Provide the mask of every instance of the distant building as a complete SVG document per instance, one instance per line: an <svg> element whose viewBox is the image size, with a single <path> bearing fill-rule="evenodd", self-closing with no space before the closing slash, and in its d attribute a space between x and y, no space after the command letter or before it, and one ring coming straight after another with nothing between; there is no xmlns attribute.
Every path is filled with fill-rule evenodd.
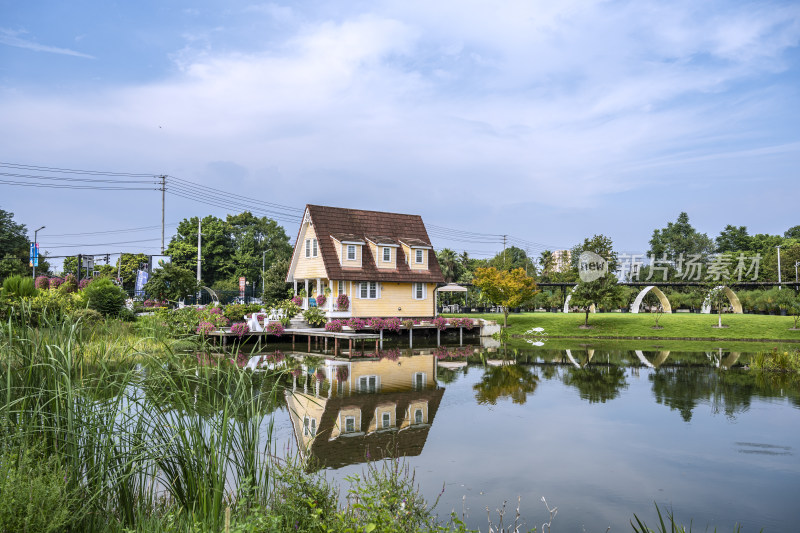
<svg viewBox="0 0 800 533"><path fill-rule="evenodd" d="M553 272L564 272L568 271L571 267L571 250L557 250L553 252Z"/></svg>

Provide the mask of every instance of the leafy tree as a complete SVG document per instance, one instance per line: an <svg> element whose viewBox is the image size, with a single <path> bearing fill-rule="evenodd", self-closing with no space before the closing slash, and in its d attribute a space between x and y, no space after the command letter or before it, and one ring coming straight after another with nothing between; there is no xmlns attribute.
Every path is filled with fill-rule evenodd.
<svg viewBox="0 0 800 533"><path fill-rule="evenodd" d="M229 224L234 247L233 261L235 279L244 276L248 280L254 283L260 280L262 269L262 259L266 270L277 261L291 257L292 251L288 236L283 228L275 221L266 217L257 217L246 211L237 215L228 215L225 221Z"/></svg>
<svg viewBox="0 0 800 533"><path fill-rule="evenodd" d="M487 262L487 266L496 268L499 270L511 271L520 268L526 271L531 275L535 275L535 266L533 262L527 255L525 251L517 247L511 246L498 254Z"/></svg>
<svg viewBox="0 0 800 533"><path fill-rule="evenodd" d="M440 266L446 283L451 283L458 279L460 276L462 268L463 268L455 251L448 248L445 248L437 252L437 259Z"/></svg>
<svg viewBox="0 0 800 533"><path fill-rule="evenodd" d="M141 270L142 266L148 264L149 260L149 256L143 253L137 254L121 254L116 263L117 270L120 274L122 279L122 288L129 291L134 291L137 274L137 270ZM116 278L116 273L113 274Z"/></svg>
<svg viewBox="0 0 800 533"><path fill-rule="evenodd" d="M32 275L29 263L29 255L30 251L26 225L14 222L13 213L0 209L0 282L7 277L15 275ZM50 268L44 254L40 254L39 265L36 273L47 274Z"/></svg>
<svg viewBox="0 0 800 533"><path fill-rule="evenodd" d="M713 241L705 234L700 233L690 224L688 214L682 211L674 224L670 221L665 228L654 230L650 243L649 254L660 259L665 255L667 260L674 261L678 260L682 253L685 258L694 254L706 257L713 252L714 246Z"/></svg>
<svg viewBox="0 0 800 533"><path fill-rule="evenodd" d="M786 283L793 281L795 278L795 262L800 262L800 242L791 239L783 240L780 251L781 265L781 280ZM778 250L774 247L762 254L762 259L759 278L770 281L778 281Z"/></svg>
<svg viewBox="0 0 800 533"><path fill-rule="evenodd" d="M572 293L571 304L585 311L585 321L583 327L589 327L588 322L589 313L592 305L596 307L616 307L621 300L623 295L622 288L617 282L616 276L610 271L598 279L587 282L580 280Z"/></svg>
<svg viewBox="0 0 800 533"><path fill-rule="evenodd" d="M729 252L750 251L752 244L752 240L745 226L741 226L737 227L732 225L726 225L725 228L715 240L716 244L716 251L719 253Z"/></svg>
<svg viewBox="0 0 800 533"><path fill-rule="evenodd" d="M541 268L542 275L546 276L553 272L555 268L555 257L552 251L546 250L541 253L538 262Z"/></svg>
<svg viewBox="0 0 800 533"><path fill-rule="evenodd" d="M89 308L94 310L105 316L118 316L124 307L127 295L122 288L116 285L109 278L100 278L90 283L82 292L87 299Z"/></svg>
<svg viewBox="0 0 800 533"><path fill-rule="evenodd" d="M172 263L167 263L161 268L154 271L145 285L144 289L147 294L156 298L164 300L176 301L195 293L198 289L198 286L195 273ZM90 287L95 284L93 282Z"/></svg>
<svg viewBox="0 0 800 533"><path fill-rule="evenodd" d="M508 272L492 267L477 269L473 282L492 303L503 307L504 315L504 326L507 327L509 308L518 307L532 300L538 292L535 280L526 274L521 267Z"/></svg>
<svg viewBox="0 0 800 533"><path fill-rule="evenodd" d="M759 253L764 257L775 252L776 246L784 244L784 238L777 235L761 234L752 235L751 242L751 251Z"/></svg>
<svg viewBox="0 0 800 533"><path fill-rule="evenodd" d="M800 225L797 225L790 228L784 233L784 237L788 239L788 238L800 240Z"/></svg>
<svg viewBox="0 0 800 533"><path fill-rule="evenodd" d="M608 269L609 273L616 271L618 264L618 255L613 249L613 244L612 240L604 235L600 234L590 238L586 238L583 243L575 246L571 251L571 259L572 269L577 272L581 253L588 251L594 252L603 258L608 262Z"/></svg>
<svg viewBox="0 0 800 533"><path fill-rule="evenodd" d="M288 296L291 285L285 281L289 267L290 258L284 258L273 263L264 274L264 288L262 297L264 304L274 306L279 302L285 300Z"/></svg>

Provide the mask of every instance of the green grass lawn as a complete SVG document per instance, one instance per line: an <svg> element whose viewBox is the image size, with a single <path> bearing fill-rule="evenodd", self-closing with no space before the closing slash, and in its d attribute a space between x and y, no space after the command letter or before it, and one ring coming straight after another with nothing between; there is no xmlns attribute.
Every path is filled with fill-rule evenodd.
<svg viewBox="0 0 800 533"><path fill-rule="evenodd" d="M717 325L717 315L678 313L662 315L658 323L664 329L653 329L655 322L654 315L648 314L614 313L597 313L589 315L590 329L581 329L585 318L583 313L522 313L509 315L509 334L522 335L530 328L543 327L549 337L578 338L598 338L727 339L800 341L800 331L791 331L794 322L792 317L748 314L724 314L722 322L727 328L720 329L712 327ZM483 318L503 323L503 314L468 315Z"/></svg>

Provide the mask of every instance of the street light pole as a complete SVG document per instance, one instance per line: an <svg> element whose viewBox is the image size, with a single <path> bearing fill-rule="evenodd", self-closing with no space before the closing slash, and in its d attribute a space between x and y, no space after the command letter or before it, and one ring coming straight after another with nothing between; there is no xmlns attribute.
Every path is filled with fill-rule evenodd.
<svg viewBox="0 0 800 533"><path fill-rule="evenodd" d="M266 250L262 251L262 268L261 272L262 284L262 298L265 287L264 273L265 269L265 256Z"/></svg>
<svg viewBox="0 0 800 533"><path fill-rule="evenodd" d="M34 235L34 247L36 248L38 240L37 237L38 231L45 229L45 225L35 230ZM36 274L36 264L38 261L38 252L36 258L34 258L32 276L35 282Z"/></svg>
<svg viewBox="0 0 800 533"><path fill-rule="evenodd" d="M777 244L776 249L777 247L778 272L778 279L779 289L780 291L782 287L781 284L781 269L780 250L781 246Z"/></svg>
<svg viewBox="0 0 800 533"><path fill-rule="evenodd" d="M795 265L796 275L796 284L798 284L798 265L800 265L800 261L796 261L794 267Z"/></svg>

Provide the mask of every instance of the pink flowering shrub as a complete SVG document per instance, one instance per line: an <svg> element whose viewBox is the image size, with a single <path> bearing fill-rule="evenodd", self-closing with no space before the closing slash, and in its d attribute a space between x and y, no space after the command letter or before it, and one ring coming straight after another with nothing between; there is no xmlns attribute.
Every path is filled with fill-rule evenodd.
<svg viewBox="0 0 800 533"><path fill-rule="evenodd" d="M338 311L348 311L350 302L348 296L345 294L340 294L337 298L336 303L336 307Z"/></svg>
<svg viewBox="0 0 800 533"><path fill-rule="evenodd" d="M461 318L452 318L448 320L449 325L456 327L462 327L470 331L474 325L473 318L463 317Z"/></svg>
<svg viewBox="0 0 800 533"><path fill-rule="evenodd" d="M398 349L392 349L378 352L377 356L382 360L397 361L401 355L401 351Z"/></svg>
<svg viewBox="0 0 800 533"><path fill-rule="evenodd" d="M249 327L247 323L243 322L235 323L231 326L231 332L237 335L241 339L243 335L249 332Z"/></svg>
<svg viewBox="0 0 800 533"><path fill-rule="evenodd" d="M54 289L58 289L61 284L63 284L63 279L59 277L52 277L54 278L50 278L49 283L50 288Z"/></svg>
<svg viewBox="0 0 800 533"><path fill-rule="evenodd" d="M319 295L315 297L317 305L320 308L324 306L327 300L326 296L324 295Z"/></svg>
<svg viewBox="0 0 800 533"><path fill-rule="evenodd" d="M267 324L266 328L266 332L274 336L280 336L284 333L285 329L282 323L278 321L272 321Z"/></svg>
<svg viewBox="0 0 800 533"><path fill-rule="evenodd" d="M337 366L336 371L336 379L341 382L342 381L346 381L349 377L349 371L348 367L344 366Z"/></svg>
<svg viewBox="0 0 800 533"><path fill-rule="evenodd" d="M45 290L49 288L50 280L47 276L37 276L35 280L35 288L43 290Z"/></svg>
<svg viewBox="0 0 800 533"><path fill-rule="evenodd" d="M465 358L469 357L472 353L472 348L464 347L459 348L455 348L439 347L434 352L435 357L440 360L445 359L458 359Z"/></svg>
<svg viewBox="0 0 800 533"><path fill-rule="evenodd" d="M197 326L196 332L201 335L207 335L216 330L216 328L214 324L210 322L203 321Z"/></svg>
<svg viewBox="0 0 800 533"><path fill-rule="evenodd" d="M83 289L87 287L91 282L92 280L89 278L83 278L78 285L78 288L82 290Z"/></svg>
<svg viewBox="0 0 800 533"><path fill-rule="evenodd" d="M384 319L383 324L384 328L394 332L398 332L402 324L401 320L396 317Z"/></svg>
<svg viewBox="0 0 800 533"><path fill-rule="evenodd" d="M217 307L213 307L209 309L208 312L213 315L223 315L223 312L221 308Z"/></svg>
<svg viewBox="0 0 800 533"><path fill-rule="evenodd" d="M273 363L280 363L284 361L285 359L285 355L280 350L276 350L273 354L268 354L266 357L267 361Z"/></svg>
<svg viewBox="0 0 800 533"><path fill-rule="evenodd" d="M375 317L367 320L367 327L371 329L376 330L384 329L384 320L380 318Z"/></svg>
<svg viewBox="0 0 800 533"><path fill-rule="evenodd" d="M344 321L336 319L326 322L325 330L331 332L341 332L344 325Z"/></svg>
<svg viewBox="0 0 800 533"><path fill-rule="evenodd" d="M440 331L441 331L445 330L448 324L448 319L445 318L441 316L437 316L432 322L435 327Z"/></svg>
<svg viewBox="0 0 800 533"><path fill-rule="evenodd" d="M301 307L303 303L303 298L299 296L294 296L291 300L291 302L295 304L296 306Z"/></svg>
<svg viewBox="0 0 800 533"><path fill-rule="evenodd" d="M414 326L413 320L409 319L406 319L402 321L403 326L410 329Z"/></svg>
<svg viewBox="0 0 800 533"><path fill-rule="evenodd" d="M351 327L354 330L358 330L366 328L366 322L362 319L356 317L352 317L347 322L347 326Z"/></svg>
<svg viewBox="0 0 800 533"><path fill-rule="evenodd" d="M302 372L303 371L299 368L294 368L296 369L292 369L290 372L291 375L296 378L301 376Z"/></svg>

